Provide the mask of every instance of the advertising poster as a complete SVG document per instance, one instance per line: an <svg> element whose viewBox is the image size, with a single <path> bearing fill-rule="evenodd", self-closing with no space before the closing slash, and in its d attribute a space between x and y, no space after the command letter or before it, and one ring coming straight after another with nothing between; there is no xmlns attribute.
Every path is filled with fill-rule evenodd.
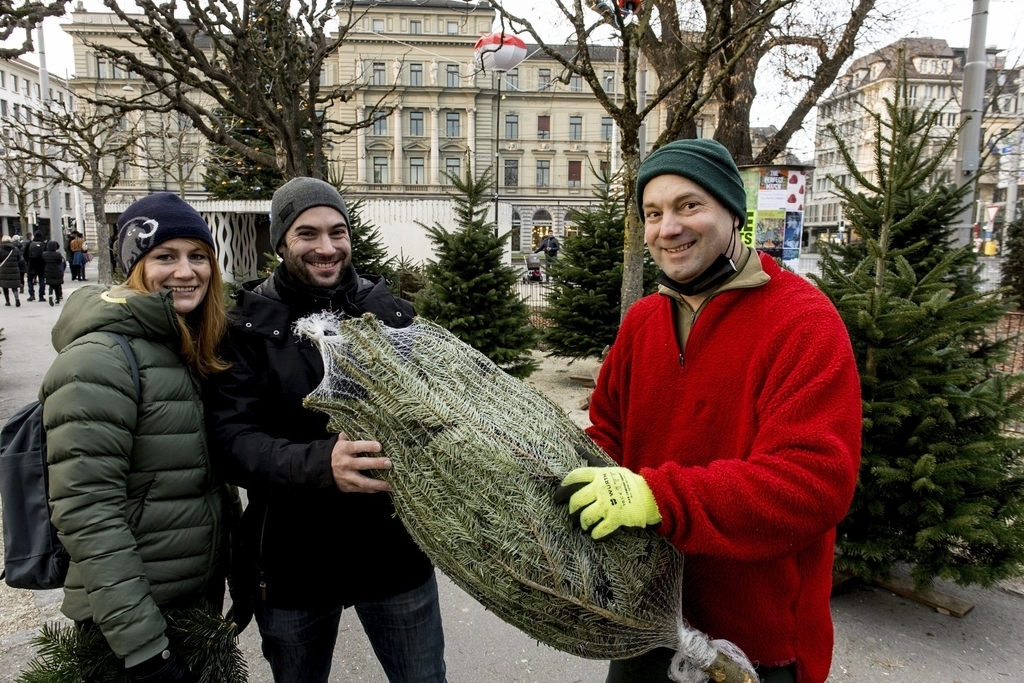
<svg viewBox="0 0 1024 683"><path fill-rule="evenodd" d="M801 167L748 167L741 170L747 197L747 220L740 233L745 243L783 261L786 265L795 269L799 258L802 240L806 173Z"/></svg>

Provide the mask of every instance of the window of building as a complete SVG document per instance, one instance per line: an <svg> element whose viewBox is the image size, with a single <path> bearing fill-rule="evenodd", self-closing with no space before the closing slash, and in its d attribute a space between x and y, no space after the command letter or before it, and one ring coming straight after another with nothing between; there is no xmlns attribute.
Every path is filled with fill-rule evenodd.
<svg viewBox="0 0 1024 683"><path fill-rule="evenodd" d="M11 91L17 94L18 90L18 79L17 75L13 74L11 76Z"/></svg>
<svg viewBox="0 0 1024 683"><path fill-rule="evenodd" d="M20 107L18 103L12 103L12 110L13 118L16 122L20 120Z"/></svg>
<svg viewBox="0 0 1024 683"><path fill-rule="evenodd" d="M373 32L378 33L384 32L385 28L385 24L384 19L372 19L372 28Z"/></svg>
<svg viewBox="0 0 1024 683"><path fill-rule="evenodd" d="M34 91L34 95L36 99L41 99L41 91L40 84L38 83L34 83L33 86Z"/></svg>
<svg viewBox="0 0 1024 683"><path fill-rule="evenodd" d="M43 192L42 195L43 209L49 209L50 207L49 196L49 192Z"/></svg>
<svg viewBox="0 0 1024 683"><path fill-rule="evenodd" d="M8 104L6 100L0 100L0 117L6 118L8 114Z"/></svg>
<svg viewBox="0 0 1024 683"><path fill-rule="evenodd" d="M386 135L388 131L387 122L387 114L384 112L377 112L374 116L373 124L372 126L373 134L381 136Z"/></svg>
<svg viewBox="0 0 1024 683"><path fill-rule="evenodd" d="M521 252L521 229L522 223L520 214L514 211L512 215L510 245L510 249L515 252Z"/></svg>
<svg viewBox="0 0 1024 683"><path fill-rule="evenodd" d="M449 137L460 137L460 114L457 112L446 112L446 135Z"/></svg>
<svg viewBox="0 0 1024 683"><path fill-rule="evenodd" d="M410 65L410 80L409 84L412 86L423 86L423 63L414 63Z"/></svg>
<svg viewBox="0 0 1024 683"><path fill-rule="evenodd" d="M420 185L425 184L425 172L424 157L412 157L410 160L410 183L413 184Z"/></svg>
<svg viewBox="0 0 1024 683"><path fill-rule="evenodd" d="M698 117L695 121L695 136L698 140L704 138L704 120Z"/></svg>
<svg viewBox="0 0 1024 683"><path fill-rule="evenodd" d="M101 58L97 57L96 60L97 64L96 69L96 74L97 78L103 79L107 78L108 74L107 69L107 65L106 61Z"/></svg>
<svg viewBox="0 0 1024 683"><path fill-rule="evenodd" d="M417 35L422 34L422 25L421 21L417 20L410 20L409 24L410 34Z"/></svg>
<svg viewBox="0 0 1024 683"><path fill-rule="evenodd" d="M411 111L409 117L409 132L410 136L417 137L423 136L424 132L424 115L422 111Z"/></svg>
<svg viewBox="0 0 1024 683"><path fill-rule="evenodd" d="M582 140L582 116L569 116L569 139L575 141Z"/></svg>
<svg viewBox="0 0 1024 683"><path fill-rule="evenodd" d="M538 71L538 90L545 90L550 88L551 80L551 70L548 68L540 68Z"/></svg>
<svg viewBox="0 0 1024 683"><path fill-rule="evenodd" d="M510 70L506 72L505 77L505 82L508 87L518 89L519 83L519 73L518 68Z"/></svg>
<svg viewBox="0 0 1024 683"><path fill-rule="evenodd" d="M550 116L546 115L539 115L537 124L538 130L538 139L546 139L550 138Z"/></svg>
<svg viewBox="0 0 1024 683"><path fill-rule="evenodd" d="M615 92L615 76L614 71L606 70L602 74L602 82L604 90L609 93Z"/></svg>
<svg viewBox="0 0 1024 683"><path fill-rule="evenodd" d="M448 21L446 24L446 33L449 35L459 35L459 29L458 22L454 21Z"/></svg>
<svg viewBox="0 0 1024 683"><path fill-rule="evenodd" d="M573 92L582 92L583 88L583 80L581 74L573 74L570 78L570 90Z"/></svg>
<svg viewBox="0 0 1024 683"><path fill-rule="evenodd" d="M953 127L957 125L957 113L948 113L946 122L947 126Z"/></svg>
<svg viewBox="0 0 1024 683"><path fill-rule="evenodd" d="M600 135L600 139L607 142L612 140L614 128L614 123L612 117L602 117L601 122Z"/></svg>
<svg viewBox="0 0 1024 683"><path fill-rule="evenodd" d="M454 88L460 86L459 64L449 64L446 66L447 86Z"/></svg>
<svg viewBox="0 0 1024 683"><path fill-rule="evenodd" d="M445 169L446 175L445 180L445 184L451 184L451 178L461 178L461 160L458 158L445 158Z"/></svg>
<svg viewBox="0 0 1024 683"><path fill-rule="evenodd" d="M64 192L64 209L69 210L72 208L71 201L71 192Z"/></svg>
<svg viewBox="0 0 1024 683"><path fill-rule="evenodd" d="M918 87L916 86L907 86L907 96L908 104L912 106L916 104L917 98Z"/></svg>
<svg viewBox="0 0 1024 683"><path fill-rule="evenodd" d="M0 87L5 88L6 88L6 72L2 71L0 71Z"/></svg>
<svg viewBox="0 0 1024 683"><path fill-rule="evenodd" d="M384 62L372 62L372 85L386 85L386 66Z"/></svg>
<svg viewBox="0 0 1024 683"><path fill-rule="evenodd" d="M382 156L373 156L373 182L376 184L384 184L388 183L388 157Z"/></svg>
<svg viewBox="0 0 1024 683"><path fill-rule="evenodd" d="M606 179L610 178L611 173L610 166L610 161L606 160L599 160L599 170L601 177Z"/></svg>
<svg viewBox="0 0 1024 683"><path fill-rule="evenodd" d="M516 159L504 159L504 185L508 187L515 187L519 185L519 161Z"/></svg>
<svg viewBox="0 0 1024 683"><path fill-rule="evenodd" d="M944 100L946 97L946 85L940 85L936 87L936 98Z"/></svg>
<svg viewBox="0 0 1024 683"><path fill-rule="evenodd" d="M568 183L569 187L581 187L582 171L582 161L576 160L570 160L568 163Z"/></svg>
<svg viewBox="0 0 1024 683"><path fill-rule="evenodd" d="M552 219L551 215L547 210L539 209L534 213L532 221L533 225L531 250L537 249L542 239L547 235L552 233Z"/></svg>
<svg viewBox="0 0 1024 683"><path fill-rule="evenodd" d="M536 183L537 187L546 187L550 186L550 160L538 160L536 163Z"/></svg>
<svg viewBox="0 0 1024 683"><path fill-rule="evenodd" d="M507 114L505 117L505 139L518 139L518 115L514 114Z"/></svg>

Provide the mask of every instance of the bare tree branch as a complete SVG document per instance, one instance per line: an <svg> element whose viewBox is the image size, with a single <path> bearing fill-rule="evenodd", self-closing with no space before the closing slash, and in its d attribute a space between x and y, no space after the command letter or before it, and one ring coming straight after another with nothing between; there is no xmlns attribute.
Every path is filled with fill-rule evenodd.
<svg viewBox="0 0 1024 683"><path fill-rule="evenodd" d="M0 60L9 60L34 51L33 31L40 26L43 20L48 17L64 16L67 0L53 0L49 2L37 0L23 0L20 4L11 0L0 0L0 42L6 41L22 31L24 35L22 44L16 47L0 47Z"/></svg>

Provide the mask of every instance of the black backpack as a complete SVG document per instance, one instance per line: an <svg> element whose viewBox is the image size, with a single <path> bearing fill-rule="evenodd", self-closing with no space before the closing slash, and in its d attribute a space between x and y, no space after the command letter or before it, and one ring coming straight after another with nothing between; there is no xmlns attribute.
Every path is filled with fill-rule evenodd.
<svg viewBox="0 0 1024 683"><path fill-rule="evenodd" d="M63 587L70 558L49 518L46 434L43 425L43 405L37 400L20 409L0 430L0 498L2 502L4 548L4 569L0 575L10 587L39 590ZM136 359L123 335L105 332L121 346L129 362L137 399L141 396L140 378Z"/></svg>
<svg viewBox="0 0 1024 683"><path fill-rule="evenodd" d="M28 255L30 259L41 260L45 250L45 243L37 241L32 241L29 246L29 250Z"/></svg>

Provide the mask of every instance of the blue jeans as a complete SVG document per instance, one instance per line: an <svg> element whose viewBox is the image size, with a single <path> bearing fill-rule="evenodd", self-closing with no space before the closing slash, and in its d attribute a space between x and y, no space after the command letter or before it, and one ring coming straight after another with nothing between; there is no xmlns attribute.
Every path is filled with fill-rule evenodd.
<svg viewBox="0 0 1024 683"><path fill-rule="evenodd" d="M45 297L45 279L43 274L34 275L29 273L28 278L28 288L30 297L35 297L35 286L36 280L38 280L39 296L39 300L43 300Z"/></svg>
<svg viewBox="0 0 1024 683"><path fill-rule="evenodd" d="M436 580L433 574L422 586L382 600L355 604L355 610L378 659L391 683L445 683L444 642ZM328 683L343 606L338 604L312 609L284 609L268 607L260 602L254 611L262 639L262 650L273 671L275 683Z"/></svg>

